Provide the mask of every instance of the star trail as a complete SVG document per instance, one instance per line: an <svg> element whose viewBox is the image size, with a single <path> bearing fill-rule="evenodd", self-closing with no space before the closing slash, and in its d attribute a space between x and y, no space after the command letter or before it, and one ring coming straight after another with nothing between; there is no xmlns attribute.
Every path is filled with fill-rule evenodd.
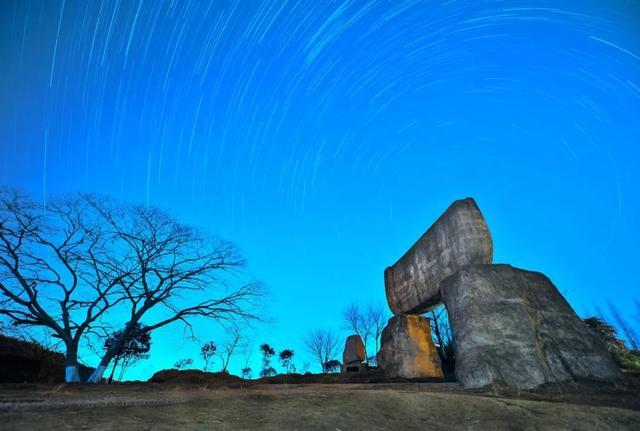
<svg viewBox="0 0 640 431"><path fill-rule="evenodd" d="M496 243L496 260L548 273L580 314L593 314L594 300L614 300L630 311L639 286L635 275L640 224L640 3L632 0L567 1L391 0L351 1L5 0L0 3L0 182L29 190L45 204L49 195L86 190L164 208L186 221L236 242L247 257L252 274L264 281L272 293L265 312L273 322L257 329L256 340L302 351L301 336L314 327L340 328L340 310L352 300L384 302L382 273L453 200L472 195L484 211ZM175 344L197 351L177 334L168 333L131 377L142 377L175 361Z"/></svg>

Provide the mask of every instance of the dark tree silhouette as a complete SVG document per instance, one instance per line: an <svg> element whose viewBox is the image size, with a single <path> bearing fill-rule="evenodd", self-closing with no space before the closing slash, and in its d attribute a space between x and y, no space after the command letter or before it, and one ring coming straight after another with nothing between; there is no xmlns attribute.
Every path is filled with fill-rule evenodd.
<svg viewBox="0 0 640 431"><path fill-rule="evenodd" d="M341 363L337 360L334 359L329 361L325 364L325 368L328 373L334 373L339 372L341 367Z"/></svg>
<svg viewBox="0 0 640 431"><path fill-rule="evenodd" d="M447 373L452 373L455 368L455 344L451 327L448 320L448 315L445 307L443 305L428 312L425 317L430 320L431 334L436 346L440 358L443 371Z"/></svg>
<svg viewBox="0 0 640 431"><path fill-rule="evenodd" d="M138 336L129 340L115 355L111 373L108 379L108 383L111 383L118 365L120 363L121 371L118 380L120 380L128 367L138 360L148 358L148 353L151 347L151 334L143 331L138 331ZM110 349L113 343L115 343L121 335L119 330L107 337L104 344L104 350Z"/></svg>
<svg viewBox="0 0 640 431"><path fill-rule="evenodd" d="M366 362L375 362L375 355L379 349L379 344L381 335L386 323L385 308L379 304L370 304L365 307L360 306L358 303L352 303L344 309L342 315L344 324L344 328L360 336L364 345ZM374 352L370 352L370 341L373 341Z"/></svg>
<svg viewBox="0 0 640 431"><path fill-rule="evenodd" d="M244 266L244 262L231 243L210 238L193 228L183 225L159 209L122 204L88 195L50 201L44 209L19 192L3 189L0 193L0 313L19 325L45 327L66 346L66 381L79 381L78 364L78 347L85 338L112 332L114 326L122 328L103 356L88 382L99 382L109 364L130 340L175 322L180 322L191 330L189 320L194 317L228 320L239 318L255 319L254 305L261 292L258 283L248 283L232 289L228 284L229 276ZM126 322L114 325L112 309L127 316Z"/></svg>
<svg viewBox="0 0 640 431"><path fill-rule="evenodd" d="M82 339L89 334L107 331L100 323L100 318L109 310L125 300L121 294L121 286L125 278L133 276L128 267L115 268L105 263L113 260L109 255L111 240L106 224L96 214L85 196L52 201L44 208L31 200L26 194L10 189L0 189L0 313L8 317L14 325L47 328L52 336L61 340L65 346L66 382L80 381L78 369L78 348Z"/></svg>
<svg viewBox="0 0 640 431"><path fill-rule="evenodd" d="M362 310L359 304L355 303L350 304L344 309L343 314L344 328L360 336L363 342L365 358L368 358L367 345L371 334L372 328L371 322L367 317L366 312ZM323 366L323 373L324 371L324 364Z"/></svg>
<svg viewBox="0 0 640 431"><path fill-rule="evenodd" d="M262 369L260 373L261 377L271 376L276 374L275 369L271 365L271 358L275 353L275 349L274 349L266 343L260 344L260 350L263 356L262 365Z"/></svg>
<svg viewBox="0 0 640 431"><path fill-rule="evenodd" d="M326 330L315 330L307 335L304 339L304 343L309 353L317 359L323 373L327 373L326 364L336 356L338 349L338 341L337 337L333 332Z"/></svg>
<svg viewBox="0 0 640 431"><path fill-rule="evenodd" d="M285 372L285 374L289 374L295 371L295 367L292 362L295 354L293 350L289 349L283 349L279 354L279 358L282 366Z"/></svg>
<svg viewBox="0 0 640 431"><path fill-rule="evenodd" d="M174 368L181 370L185 369L193 364L193 360L188 358L184 358L186 359L181 359L175 362L174 364Z"/></svg>
<svg viewBox="0 0 640 431"><path fill-rule="evenodd" d="M211 341L201 346L200 354L203 360L204 364L203 371L206 372L210 362L216 354L217 348L216 344L212 341Z"/></svg>
<svg viewBox="0 0 640 431"><path fill-rule="evenodd" d="M222 366L221 372L227 372L227 371L231 358L236 352L239 348L244 348L241 342L242 340L242 334L240 330L236 325L232 327L227 329L227 338L218 353L221 360Z"/></svg>
<svg viewBox="0 0 640 431"><path fill-rule="evenodd" d="M609 301L608 304L609 309L614 322L625 337L630 346L632 350L640 350L640 334L635 329L627 320L613 303Z"/></svg>

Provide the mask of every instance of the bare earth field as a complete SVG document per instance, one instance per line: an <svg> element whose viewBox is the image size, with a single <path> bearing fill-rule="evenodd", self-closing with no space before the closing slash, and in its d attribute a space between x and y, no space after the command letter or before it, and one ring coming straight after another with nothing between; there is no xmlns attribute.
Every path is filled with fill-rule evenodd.
<svg viewBox="0 0 640 431"><path fill-rule="evenodd" d="M550 391L533 393L501 394L464 392L457 383L439 383L279 384L253 384L243 387L224 388L203 384L163 384L145 383L95 386L11 385L0 386L0 430L29 430L33 429L158 430L193 429L197 430L304 429L330 430L479 429L502 430L538 429L597 430L640 430L640 392L636 385L615 392L592 388L575 388L569 392Z"/></svg>

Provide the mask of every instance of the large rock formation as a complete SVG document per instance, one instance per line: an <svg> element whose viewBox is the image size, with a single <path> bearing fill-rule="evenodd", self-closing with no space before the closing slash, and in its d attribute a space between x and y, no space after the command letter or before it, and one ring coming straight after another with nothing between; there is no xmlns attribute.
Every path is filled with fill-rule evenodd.
<svg viewBox="0 0 640 431"><path fill-rule="evenodd" d="M443 377L438 354L432 341L429 320L419 315L394 315L388 322L382 333L380 350L377 354L377 364L388 377L395 377L415 378L422 377Z"/></svg>
<svg viewBox="0 0 640 431"><path fill-rule="evenodd" d="M463 268L442 282L441 290L456 344L456 358L455 375L465 388L478 388L486 386L505 386L527 389L547 383L557 383L575 380L614 381L621 379L621 374L602 341L578 318L570 306L547 277L542 274L514 268L508 265L479 265Z"/></svg>
<svg viewBox="0 0 640 431"><path fill-rule="evenodd" d="M346 338L345 347L343 353L343 363L346 364L356 362L361 362L365 360L365 352L364 345L360 336L356 334L350 336Z"/></svg>
<svg viewBox="0 0 640 431"><path fill-rule="evenodd" d="M366 370L367 366L363 362L366 358L365 348L362 339L359 335L355 334L348 337L345 343L345 347L343 353L343 363L341 369L342 372L360 372Z"/></svg>
<svg viewBox="0 0 640 431"><path fill-rule="evenodd" d="M486 223L474 200L469 198L463 200L455 201L406 253L393 265L387 268L384 273L386 295L389 306L394 314L402 314L421 313L440 302L440 281L467 265L476 264L491 263L493 254L492 239Z"/></svg>

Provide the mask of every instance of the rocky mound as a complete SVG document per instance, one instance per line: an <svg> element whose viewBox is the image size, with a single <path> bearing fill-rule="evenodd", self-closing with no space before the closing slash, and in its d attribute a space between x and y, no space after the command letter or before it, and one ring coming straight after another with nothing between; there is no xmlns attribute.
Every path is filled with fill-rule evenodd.
<svg viewBox="0 0 640 431"><path fill-rule="evenodd" d="M201 383L218 385L223 386L236 386L242 383L244 381L240 377L226 373L218 372L214 373L208 372L204 372L200 370L191 369L187 370L166 369L156 372L149 380L149 382L156 383Z"/></svg>
<svg viewBox="0 0 640 431"><path fill-rule="evenodd" d="M59 383L64 382L65 359L62 353L47 349L37 343L25 341L12 337L0 335L0 383ZM94 369L81 365L80 368L81 378L86 379Z"/></svg>

